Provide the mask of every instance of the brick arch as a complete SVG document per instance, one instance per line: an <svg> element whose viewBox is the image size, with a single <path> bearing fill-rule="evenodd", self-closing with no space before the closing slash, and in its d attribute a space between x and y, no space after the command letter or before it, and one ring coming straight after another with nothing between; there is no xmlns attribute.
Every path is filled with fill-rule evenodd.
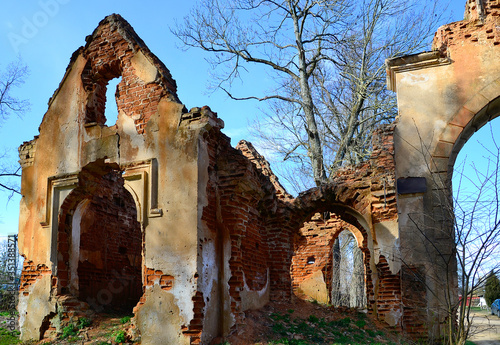
<svg viewBox="0 0 500 345"><path fill-rule="evenodd" d="M456 140L451 153L450 158L450 166L453 166L458 155L458 154L464 145L470 138L473 134L490 121L494 119L500 115L500 77L497 82L498 88L497 86L496 91L498 96L490 101L479 110L464 127L464 129Z"/></svg>
<svg viewBox="0 0 500 345"><path fill-rule="evenodd" d="M371 261L368 244L372 236L370 227L371 193L372 180L362 173L369 170L369 163L365 166L359 166L355 172L348 170L339 172L332 183L327 184L309 190L299 195L283 210L276 215L280 219L277 221L275 216L268 226L268 232L270 241L276 240L281 242L286 241L286 249L275 250L271 249L271 300L289 301L293 293L290 269L292 261L294 236L298 233L303 223L312 217L315 213L329 212L334 213L359 230L363 235L365 259L365 271L367 276L372 274L370 267L367 263ZM371 291L372 287L367 285L372 281L367 279L366 291ZM357 180L353 183L353 176ZM356 238L359 242L359 233Z"/></svg>
<svg viewBox="0 0 500 345"><path fill-rule="evenodd" d="M292 235L297 233L296 232L300 229L301 225L309 220L317 213L329 213L336 216L347 224L349 224L355 230L351 231L355 237L359 247L361 248L366 247L366 242L368 237L369 229L368 224L364 216L363 216L351 208L341 204L331 204L329 205L325 203L314 208L301 209L296 212L292 212L293 216L288 225L292 231Z"/></svg>
<svg viewBox="0 0 500 345"><path fill-rule="evenodd" d="M124 186L124 181L117 166L94 162L83 168L78 177L78 185L65 199L60 208L57 240L58 259L55 280L58 295L71 295L87 303L98 312L110 307L116 309L131 310L142 294L142 236L141 225L137 220L136 200Z"/></svg>
<svg viewBox="0 0 500 345"><path fill-rule="evenodd" d="M291 215L287 227L290 229L292 238L297 235L303 224L313 217L316 213L329 213L336 216L342 221L349 226L349 229L356 239L358 246L363 252L368 260L366 261L367 272L369 268L369 261L370 253L368 247L368 242L371 238L371 233L367 217L363 215L354 208L363 205L364 210L368 204L368 194L364 195L362 191L354 189L350 191L339 184L332 184L312 189L305 193L298 196L294 201L294 208L290 211ZM340 233L339 231L334 234L334 241ZM352 206L339 202L339 198ZM335 194L342 190L342 194Z"/></svg>
<svg viewBox="0 0 500 345"><path fill-rule="evenodd" d="M470 98L454 115L442 132L438 139L435 147L431 154L431 168L433 173L446 174L441 180L446 181L451 179L454 164L458 154L464 145L472 135L487 123L500 115L500 77L486 86Z"/></svg>
<svg viewBox="0 0 500 345"><path fill-rule="evenodd" d="M306 220L299 229L292 229L291 243L293 252L290 265L290 274L292 289L295 294L299 293L300 284L312 276L315 272L322 271L326 286L329 295L332 288L333 270L332 271L333 259L332 249L335 241L344 229L352 233L356 241L358 247L363 254L363 269L365 277L369 274L371 275L370 262L371 255L368 246L368 234L366 229L360 223L355 216L347 212L340 206L337 205L330 207L332 212L324 211L320 213L315 213ZM371 279L365 279L364 289L365 288L366 301L370 300L368 292L372 290ZM312 264L308 262L309 258L316 259ZM325 219L323 214L328 212L329 218Z"/></svg>
<svg viewBox="0 0 500 345"><path fill-rule="evenodd" d="M312 189L298 196L293 202L287 226L290 232L291 253L289 260L289 275L291 290L297 292L298 284L307 277L300 277L292 270L306 268L305 275L310 275L315 272L314 267L307 268L305 261L308 257L309 250L305 247L301 247L305 254L298 258L296 252L299 246L314 245L315 238L301 239L299 234L304 224L316 214L329 213L341 223L340 229L331 229L321 235L329 237L328 242L320 246L319 250L321 259L313 265L322 270L328 293L332 287L331 283L333 271L329 268L332 264L331 249L335 240L344 228L350 231L354 236L363 254L363 264L365 277L372 276L371 254L369 248L369 243L372 237L368 220L371 214L366 214L370 208L370 181L360 181L354 184L350 181L344 179L345 175L339 175L333 183ZM366 300L370 309L374 299L372 279L365 279L365 290ZM306 244L307 240L312 243Z"/></svg>
<svg viewBox="0 0 500 345"><path fill-rule="evenodd" d="M369 231L370 218L369 209L371 193L370 188L370 181L361 181L357 183L350 183L353 181L341 181L339 182L333 182L310 190L301 194L294 200L293 207L291 211L294 215L291 226L294 227L293 222L302 223L316 212L332 212L340 215L346 218L345 220L355 226L365 229L365 231Z"/></svg>

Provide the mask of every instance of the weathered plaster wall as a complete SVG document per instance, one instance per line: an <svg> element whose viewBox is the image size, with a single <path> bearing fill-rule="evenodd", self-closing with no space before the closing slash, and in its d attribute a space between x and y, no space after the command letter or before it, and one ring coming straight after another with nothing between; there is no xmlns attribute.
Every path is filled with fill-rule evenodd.
<svg viewBox="0 0 500 345"><path fill-rule="evenodd" d="M125 182L133 192L145 241L143 249L144 281L154 283L145 285L145 294L137 309L138 315L144 315L151 304L147 298L161 298L165 300L165 308L173 311L179 333L184 328L188 329L196 314L194 305L197 294L197 260L199 183L198 178L198 156L199 133L205 123L183 121L184 106L176 100L175 83L162 63L152 54L123 19L113 15L102 21L85 46L75 52L61 85L54 95L40 127L40 134L34 141L24 144L20 151L31 157L21 156L23 167L20 236L20 250L29 262L51 268L54 279L46 279L55 286L65 279L53 271L56 265L58 236L57 214L65 196L78 185L78 172L86 165L99 160L123 170L130 183ZM102 93L108 80L119 76L123 77L118 89L117 103L119 114L116 126L105 127ZM35 314L31 303L19 305L22 313L28 316L21 320L22 338L40 337L30 328L40 322L30 317ZM48 300L50 289L30 289L31 279L23 279L27 299L40 298ZM155 338L155 328L148 329L152 324L138 322L139 330ZM150 271L161 272L159 280L151 279ZM65 190L63 194L57 187L65 179ZM53 195L63 199L51 205ZM190 342L189 334L181 337L186 344ZM74 176L74 181L67 183L69 176ZM67 293L59 288L57 293ZM164 336L165 331L157 329Z"/></svg>
<svg viewBox="0 0 500 345"><path fill-rule="evenodd" d="M121 215L114 223L138 224L142 248L132 253L140 270L142 294L134 308L135 335L142 335L142 344L206 344L216 337L226 335L243 325L246 310L260 308L270 301L289 301L295 291L307 281L324 295L332 278L324 270L330 253L332 241L342 226L351 229L364 255L365 285L369 311L385 322L418 334L424 327L408 327L419 319L421 307L410 302L417 296L427 298L421 288L415 296L405 291L412 272L420 272L421 266L402 267L400 257L402 252L417 262L421 257L410 250L412 214L426 203L425 194L396 196L396 177L411 176L421 171L411 165L409 159L417 159L397 136L411 133L404 115L416 106L407 96L415 93L413 86L430 93L420 80L431 80L436 87L441 83L436 77L412 70L406 79L398 77L408 71L398 70L396 75L401 86L402 115L398 124L381 127L373 136L373 152L369 161L338 171L331 183L305 192L294 198L282 187L265 159L247 142L241 141L235 149L221 130L224 124L209 107L185 109L175 95L175 82L166 68L148 49L128 24L120 16L112 15L103 20L84 46L75 52L61 84L50 101L37 138L20 146L20 156L23 169L20 229L20 251L27 258L23 272L20 308L22 339L50 336L74 315L86 315L89 305L78 299L81 277L79 268L85 258L100 262L86 244L88 206L77 206L93 202L116 210L104 215L94 210L92 214L101 221L112 213ZM115 125L107 127L104 113L106 83L121 76L116 95L118 118ZM301 230L314 214L329 212L337 225ZM95 202L94 197L120 194L127 201L114 205ZM428 132L428 121L421 121L426 139L439 146ZM312 269L303 263L311 254L318 260ZM31 301L43 301L43 308L35 311ZM88 168L96 172L91 182L85 177ZM445 131L444 126L438 121L431 129ZM423 105L417 113L430 111L429 105ZM108 178L108 172L115 177L112 184ZM96 290L104 291L109 288L103 285ZM54 317L61 310L63 317Z"/></svg>
<svg viewBox="0 0 500 345"><path fill-rule="evenodd" d="M51 287L51 278L50 273L46 271L39 275L30 285L26 286L26 277L30 271L34 273L31 267L26 267L26 263L23 272L23 279L25 287L21 287L21 292L18 303L19 317L19 321L23 326L23 332L25 339L38 339L40 336L40 327L45 318L52 313L56 313L55 303L49 299Z"/></svg>

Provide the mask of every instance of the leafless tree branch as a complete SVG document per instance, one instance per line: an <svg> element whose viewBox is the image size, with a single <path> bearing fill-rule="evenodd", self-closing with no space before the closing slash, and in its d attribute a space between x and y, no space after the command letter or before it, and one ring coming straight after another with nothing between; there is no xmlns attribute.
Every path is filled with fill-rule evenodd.
<svg viewBox="0 0 500 345"><path fill-rule="evenodd" d="M22 86L28 74L27 66L22 63L20 59L10 63L0 75L0 126L13 114L21 117L30 107L28 100L18 98L14 94L15 89ZM6 156L5 154L0 157L0 189L9 192L9 200L15 194L19 194L19 188L17 183L11 178L19 178L20 167L10 166L6 161Z"/></svg>

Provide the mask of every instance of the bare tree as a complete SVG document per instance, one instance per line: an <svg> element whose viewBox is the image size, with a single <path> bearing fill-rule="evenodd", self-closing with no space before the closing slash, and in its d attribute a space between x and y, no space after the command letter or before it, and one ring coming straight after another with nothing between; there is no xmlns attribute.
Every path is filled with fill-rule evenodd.
<svg viewBox="0 0 500 345"><path fill-rule="evenodd" d="M0 121L5 121L10 115L14 114L21 115L29 109L29 102L24 99L20 99L12 95L13 89L23 85L28 74L27 66L19 59L14 62L10 63L0 75Z"/></svg>
<svg viewBox="0 0 500 345"><path fill-rule="evenodd" d="M28 101L14 96L14 89L23 85L28 74L27 66L19 59L8 65L4 71L0 73L0 126L13 114L20 116L28 110L30 105ZM19 193L16 179L20 178L20 167L13 164L8 164L5 152L0 157L0 188L10 193L10 197L15 193Z"/></svg>
<svg viewBox="0 0 500 345"><path fill-rule="evenodd" d="M270 0L234 0L230 1L202 0L195 8L188 18L172 32L181 39L186 46L197 47L214 53L211 62L216 66L222 65L229 66L228 70L220 75L218 86L227 92L229 96L235 99L281 100L291 104L300 109L304 127L299 130L306 132L306 142L315 183L318 185L326 181L326 173L323 161L322 145L314 110L313 94L311 88L311 78L319 64L329 55L333 55L333 49L337 42L344 40L345 22L349 7L348 1L338 0L295 1L291 0L278 1ZM250 96L242 98L235 97L225 87L240 75L240 71L245 68L244 62L261 65L275 72L280 82L296 86L297 95L277 89L267 96Z"/></svg>
<svg viewBox="0 0 500 345"><path fill-rule="evenodd" d="M260 135L267 147L276 152L281 159L294 162L300 174L308 176L317 185L328 181L329 175L341 165L359 161L367 157L369 150L369 137L375 124L392 119L396 113L394 100L385 90L385 58L420 50L434 31L440 16L436 14L436 1L398 0L366 0L355 2L344 0L226 0L202 0L191 13L173 32L188 47L196 47L212 53L210 60L217 72L217 86L234 99L267 101L266 119L260 122ZM240 97L233 96L230 86L235 79L244 77L243 72L253 64L266 68L277 83L265 96L251 95Z"/></svg>
<svg viewBox="0 0 500 345"><path fill-rule="evenodd" d="M450 310L451 314L458 309L458 323L455 330L449 335L450 344L464 344L470 334L472 318L470 312L471 303L467 304L467 300L479 288L484 285L489 271L497 275L500 271L500 262L497 257L500 250L500 193L499 189L500 167L500 147L495 140L492 133L493 144L491 148L483 147L488 155L488 163L486 167L477 167L472 162L473 174L464 174L463 169L453 172L459 174L454 203L454 218L457 258L459 270L462 272L459 293L462 297L456 306L452 304Z"/></svg>

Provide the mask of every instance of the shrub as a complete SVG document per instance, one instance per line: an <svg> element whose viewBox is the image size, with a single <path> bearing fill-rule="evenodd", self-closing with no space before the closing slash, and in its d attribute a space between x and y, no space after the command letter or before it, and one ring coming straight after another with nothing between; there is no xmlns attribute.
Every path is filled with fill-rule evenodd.
<svg viewBox="0 0 500 345"><path fill-rule="evenodd" d="M91 321L89 319L85 318L80 318L78 321L78 329L82 329L87 327L91 325Z"/></svg>
<svg viewBox="0 0 500 345"><path fill-rule="evenodd" d="M74 324L69 324L69 325L63 328L63 330L61 338L64 339L77 334L77 326L76 328Z"/></svg>
<svg viewBox="0 0 500 345"><path fill-rule="evenodd" d="M113 333L114 341L118 343L122 343L126 341L126 337L125 332L126 331L120 330Z"/></svg>

